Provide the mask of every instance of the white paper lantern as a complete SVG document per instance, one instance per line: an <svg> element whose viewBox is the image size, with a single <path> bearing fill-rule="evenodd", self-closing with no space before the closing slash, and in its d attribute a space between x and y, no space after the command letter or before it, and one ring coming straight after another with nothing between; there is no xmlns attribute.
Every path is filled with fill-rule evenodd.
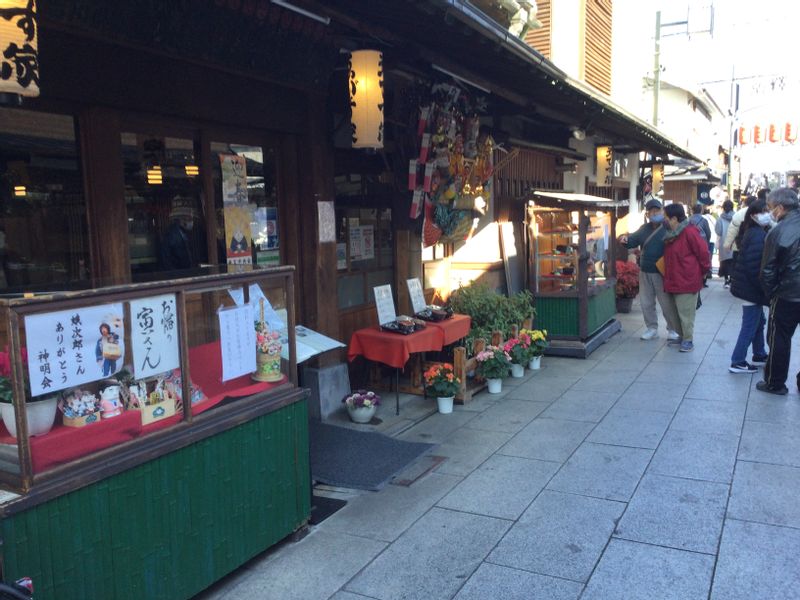
<svg viewBox="0 0 800 600"><path fill-rule="evenodd" d="M361 50L352 52L350 63L349 87L351 110L352 148L383 148L383 135L384 123L383 110L384 106L382 53L374 50Z"/></svg>
<svg viewBox="0 0 800 600"><path fill-rule="evenodd" d="M38 27L36 8L36 0L0 0L0 92L34 97L39 95Z"/></svg>

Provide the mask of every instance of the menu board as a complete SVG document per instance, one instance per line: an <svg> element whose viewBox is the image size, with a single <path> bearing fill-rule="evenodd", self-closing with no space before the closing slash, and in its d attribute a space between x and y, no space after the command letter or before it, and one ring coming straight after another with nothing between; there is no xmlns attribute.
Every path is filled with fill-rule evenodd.
<svg viewBox="0 0 800 600"><path fill-rule="evenodd" d="M179 341L175 293L130 301L130 311L132 323L131 338L134 376L140 379L179 368Z"/></svg>
<svg viewBox="0 0 800 600"><path fill-rule="evenodd" d="M382 325L396 320L397 315L392 294L391 285L386 285L374 287L374 292L377 314L378 312L378 323Z"/></svg>
<svg viewBox="0 0 800 600"><path fill-rule="evenodd" d="M420 312L425 309L427 305L425 299L421 283L418 278L407 279L407 283L412 309L415 314Z"/></svg>
<svg viewBox="0 0 800 600"><path fill-rule="evenodd" d="M222 370L222 382L252 373L256 370L256 350L255 317L253 308L250 304L220 310L218 314L220 330L220 339Z"/></svg>

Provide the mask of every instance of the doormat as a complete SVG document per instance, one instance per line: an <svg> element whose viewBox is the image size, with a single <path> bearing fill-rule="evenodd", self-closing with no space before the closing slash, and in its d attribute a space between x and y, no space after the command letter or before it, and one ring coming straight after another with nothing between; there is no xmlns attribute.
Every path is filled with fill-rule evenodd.
<svg viewBox="0 0 800 600"><path fill-rule="evenodd" d="M309 522L312 525L317 525L342 508L347 504L348 501L329 497L313 495L311 502L311 512Z"/></svg>
<svg viewBox="0 0 800 600"><path fill-rule="evenodd" d="M333 486L374 491L380 490L398 473L435 445L401 441L378 433L355 430L321 423L315 420L309 420L310 451L312 477L315 481Z"/></svg>

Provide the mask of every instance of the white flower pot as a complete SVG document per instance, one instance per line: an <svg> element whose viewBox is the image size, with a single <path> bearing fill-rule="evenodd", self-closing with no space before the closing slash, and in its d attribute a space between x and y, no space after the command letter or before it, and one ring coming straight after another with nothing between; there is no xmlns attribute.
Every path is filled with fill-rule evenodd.
<svg viewBox="0 0 800 600"><path fill-rule="evenodd" d="M439 413L444 414L449 414L453 412L454 396L448 397L437 397L438 409Z"/></svg>
<svg viewBox="0 0 800 600"><path fill-rule="evenodd" d="M539 356L535 356L530 359L529 366L528 368L532 370L536 370L540 369L541 361L541 355Z"/></svg>
<svg viewBox="0 0 800 600"><path fill-rule="evenodd" d="M488 391L491 394L497 394L502 392L502 384L503 380L499 378L495 379L487 379Z"/></svg>
<svg viewBox="0 0 800 600"><path fill-rule="evenodd" d="M57 401L57 395L53 395L43 400L25 403L29 436L43 435L49 432L54 423L56 413ZM17 437L15 414L13 405L8 403L0 403L0 413L3 422L6 428L13 437Z"/></svg>
<svg viewBox="0 0 800 600"><path fill-rule="evenodd" d="M511 376L514 378L522 378L524 375L524 365L512 363L511 368Z"/></svg>
<svg viewBox="0 0 800 600"><path fill-rule="evenodd" d="M353 422L362 424L369 423L373 417L376 411L376 406L375 405L368 407L353 407L347 406L348 414Z"/></svg>

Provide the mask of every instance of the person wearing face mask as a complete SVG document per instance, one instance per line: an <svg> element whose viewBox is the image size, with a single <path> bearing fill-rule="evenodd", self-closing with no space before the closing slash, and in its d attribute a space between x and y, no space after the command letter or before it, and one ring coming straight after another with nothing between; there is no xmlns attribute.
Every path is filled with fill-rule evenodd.
<svg viewBox="0 0 800 600"><path fill-rule="evenodd" d="M647 330L640 336L644 341L658 338L658 321L656 309L656 300L658 301L667 324L668 338L673 341L679 339L678 328L678 315L672 298L664 291L663 278L656 265L657 261L663 256L665 227L661 201L652 198L645 205L646 214L648 221L632 234L620 236L619 241L629 249L640 248L639 298Z"/></svg>
<svg viewBox="0 0 800 600"><path fill-rule="evenodd" d="M767 338L770 350L764 371L764 379L757 384L757 389L764 392L781 395L787 394L788 390L785 384L788 376L792 336L800 320L800 205L797 194L789 188L781 188L771 192L767 198L767 204L776 223L766 237L761 266L760 282L770 302L770 311ZM800 390L800 372L796 382Z"/></svg>
<svg viewBox="0 0 800 600"><path fill-rule="evenodd" d="M193 253L189 237L194 225L194 212L190 207L182 206L176 206L170 213L171 224L166 231L160 245L161 263L162 269L168 271L190 269L197 266Z"/></svg>
<svg viewBox="0 0 800 600"><path fill-rule="evenodd" d="M764 332L766 321L764 315L764 306L768 304L768 299L761 285L759 278L762 256L767 232L772 224L772 219L765 200L758 200L749 207L736 239L738 249L738 257L732 275L731 292L733 296L744 301L742 308L742 321L737 341L731 356L730 373L755 373L759 370L754 364L764 364L767 360ZM747 362L747 350L752 345L752 364Z"/></svg>

